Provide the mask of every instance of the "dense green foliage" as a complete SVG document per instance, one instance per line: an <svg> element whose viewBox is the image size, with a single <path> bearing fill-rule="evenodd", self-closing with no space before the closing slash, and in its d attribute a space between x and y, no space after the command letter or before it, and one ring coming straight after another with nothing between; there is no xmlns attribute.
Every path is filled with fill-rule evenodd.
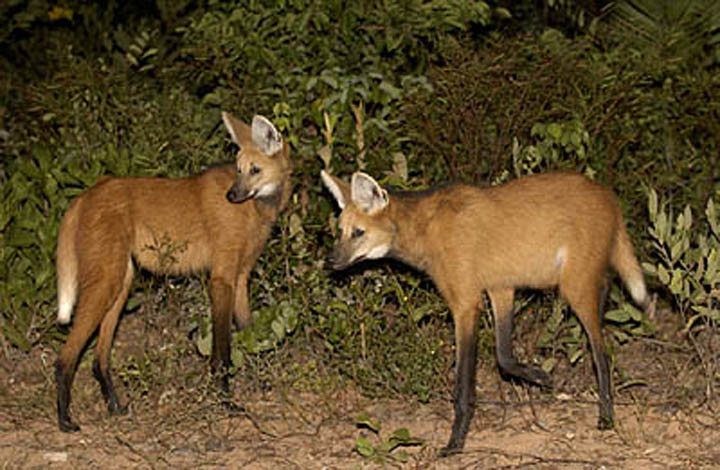
<svg viewBox="0 0 720 470"><path fill-rule="evenodd" d="M58 348L64 333L55 327L55 250L58 224L71 199L103 175L155 175L177 177L198 172L214 162L232 160L233 150L219 120L221 108L248 120L254 113L270 116L290 141L295 162L295 193L250 281L255 325L235 335L234 364L250 378L277 377L311 389L336 377L356 383L368 394L410 393L424 400L450 391L447 381L453 364L451 329L446 307L427 278L393 263L370 264L347 275L330 274L323 261L332 243L336 209L317 177L323 165L344 176L361 167L386 183L407 188L422 188L453 179L492 185L527 173L561 169L581 171L617 190L641 258L647 261L657 293L685 316L689 326L716 321L718 278L709 274L717 262L717 223L708 209L706 220L679 220L676 233L660 222L657 202L646 211L649 188L661 195L664 210L680 212L686 206L701 214L718 195L720 140L720 76L717 72L717 12L673 34L700 47L647 52L657 41L629 40L627 35L647 36L642 29L625 27L628 20L653 32L653 18L631 20L637 2L623 2L616 15L594 21L585 35L577 33L589 20L573 26L574 37L552 28L536 34L503 35L513 11L497 7L502 2L397 0L357 2L298 0L236 2L154 2L143 6L110 2L102 11L91 1L60 8L45 2L15 1L0 10L9 27L0 37L4 50L0 63L0 343L5 349L28 351L39 344ZM574 364L586 351L583 331L561 302L542 302L546 295L518 301L538 308L548 321L537 343L547 369L564 356ZM653 333L648 319L625 303L621 289L614 289L609 316L613 342ZM198 351L209 352L206 304L191 321ZM480 354L491 358L493 337L483 320ZM133 291L132 306L151 302L142 287ZM568 1L550 5L573 13L578 5ZM691 230L709 234L692 242Z"/></svg>

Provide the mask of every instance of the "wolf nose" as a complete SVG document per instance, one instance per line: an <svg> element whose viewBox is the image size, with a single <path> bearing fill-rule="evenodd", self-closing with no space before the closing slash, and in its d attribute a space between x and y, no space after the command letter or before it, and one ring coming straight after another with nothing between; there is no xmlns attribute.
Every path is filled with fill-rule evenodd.
<svg viewBox="0 0 720 470"><path fill-rule="evenodd" d="M234 188L232 188L226 193L226 197L229 202L235 202L237 198L237 194Z"/></svg>
<svg viewBox="0 0 720 470"><path fill-rule="evenodd" d="M251 197L253 193L248 193L246 190L238 188L234 186L226 193L227 200L232 203L239 203L243 202Z"/></svg>
<svg viewBox="0 0 720 470"><path fill-rule="evenodd" d="M328 265L332 268L335 269L335 266L337 261L335 256L331 253L326 259L326 265Z"/></svg>

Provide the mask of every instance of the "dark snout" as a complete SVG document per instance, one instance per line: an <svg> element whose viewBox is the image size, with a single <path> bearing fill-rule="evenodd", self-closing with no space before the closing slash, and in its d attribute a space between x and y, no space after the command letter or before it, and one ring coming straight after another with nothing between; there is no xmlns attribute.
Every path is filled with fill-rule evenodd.
<svg viewBox="0 0 720 470"><path fill-rule="evenodd" d="M341 270L342 268L338 261L336 250L337 249L333 249L333 250L330 254L326 259L326 265L329 265L331 269L336 270Z"/></svg>
<svg viewBox="0 0 720 470"><path fill-rule="evenodd" d="M339 271L343 270L347 268L358 260L351 262L349 257L346 253L341 244L337 244L334 248L331 253L326 260L327 264L334 270Z"/></svg>
<svg viewBox="0 0 720 470"><path fill-rule="evenodd" d="M232 187L227 191L226 196L227 200L232 203L239 203L243 202L252 197L252 193L242 184L239 181L234 183Z"/></svg>

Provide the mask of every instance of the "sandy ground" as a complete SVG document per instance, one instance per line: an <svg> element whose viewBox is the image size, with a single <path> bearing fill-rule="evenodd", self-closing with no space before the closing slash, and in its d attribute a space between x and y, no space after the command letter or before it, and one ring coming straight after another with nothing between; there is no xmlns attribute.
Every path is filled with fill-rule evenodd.
<svg viewBox="0 0 720 470"><path fill-rule="evenodd" d="M557 370L553 375L556 385L552 393L501 380L493 365L483 364L478 372L478 408L463 453L440 459L438 452L448 439L453 415L450 399L419 403L414 396L375 400L363 396L352 387L309 393L286 388L244 393L242 381L235 380L235 400L245 406L245 412L232 415L213 399L196 391L187 381L159 384L133 398L128 416L109 417L85 360L75 383L71 412L82 428L77 434L59 433L56 423L52 369L55 353L38 348L29 354L14 352L0 364L0 469L108 469L206 469L229 468L266 469L353 469L376 468L441 469L562 469L566 470L615 469L720 469L720 430L717 398L702 372L707 369L692 348L654 340L628 344L616 351L618 370L631 379L624 382L616 377L616 429L609 431L597 431L597 402L593 392L594 377L590 366ZM394 431L405 427L415 444L382 451ZM374 455L361 455L357 447L363 440ZM378 424L379 433L358 423L366 419ZM198 369L205 370L204 360L190 357ZM120 381L119 392L127 401L128 392ZM129 342L120 335L118 349Z"/></svg>
<svg viewBox="0 0 720 470"><path fill-rule="evenodd" d="M3 468L170 468L343 469L387 467L441 469L469 468L496 469L536 468L559 469L683 469L720 468L719 432L714 417L702 413L627 404L617 406L618 426L614 431L602 432L595 429L596 406L566 397L504 404L484 402L480 405L463 454L439 459L437 452L447 439L452 416L451 406L447 401L422 405L394 400L369 401L358 397L305 395L275 400L271 395L262 398L254 397L246 402L248 415L217 418L218 410L208 410L213 419L204 418L201 405L184 416L175 410L157 410L159 417L97 418L84 423L80 433L66 434L58 432L50 409L34 416L33 410L3 409L0 439L0 460ZM377 448L395 429L406 427L413 438L421 439L423 444L395 449L389 456L363 457L354 448L359 437L364 436ZM362 413L383 424L378 434L358 425L353 418Z"/></svg>

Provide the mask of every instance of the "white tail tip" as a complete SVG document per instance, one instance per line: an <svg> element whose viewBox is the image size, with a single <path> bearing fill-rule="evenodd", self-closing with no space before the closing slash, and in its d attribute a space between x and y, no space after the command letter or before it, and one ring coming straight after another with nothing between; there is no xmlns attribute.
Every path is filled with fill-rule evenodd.
<svg viewBox="0 0 720 470"><path fill-rule="evenodd" d="M73 306L73 302L66 300L59 301L59 306L57 318L57 322L60 324L66 324L70 323Z"/></svg>
<svg viewBox="0 0 720 470"><path fill-rule="evenodd" d="M648 302L648 293L645 284L643 280L637 280L630 283L628 287L631 295L636 304L643 306Z"/></svg>

